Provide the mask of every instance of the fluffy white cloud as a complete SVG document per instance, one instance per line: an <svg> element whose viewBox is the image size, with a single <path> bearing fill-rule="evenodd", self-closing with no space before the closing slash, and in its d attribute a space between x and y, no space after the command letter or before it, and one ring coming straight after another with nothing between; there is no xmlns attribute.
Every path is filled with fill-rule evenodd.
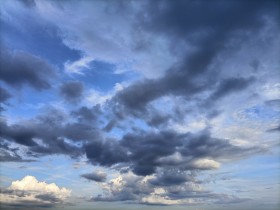
<svg viewBox="0 0 280 210"><path fill-rule="evenodd" d="M195 159L197 160L193 160L191 163L192 166L196 168L203 169L216 169L220 167L220 163L214 160L208 159Z"/></svg>
<svg viewBox="0 0 280 210"><path fill-rule="evenodd" d="M54 183L48 184L45 182L41 182L37 180L34 176L25 176L22 180L18 180L13 182L8 188L1 190L0 197L1 203L6 204L30 205L47 206L52 206L56 204L63 203L71 194L71 190L63 187L59 187Z"/></svg>

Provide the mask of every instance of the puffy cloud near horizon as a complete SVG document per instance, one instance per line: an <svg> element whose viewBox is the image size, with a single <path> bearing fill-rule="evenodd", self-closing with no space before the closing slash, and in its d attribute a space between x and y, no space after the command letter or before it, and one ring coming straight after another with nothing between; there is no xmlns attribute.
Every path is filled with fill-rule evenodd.
<svg viewBox="0 0 280 210"><path fill-rule="evenodd" d="M64 188L65 187L60 188L54 183L48 184L45 182L41 182L37 180L34 176L26 176L21 180L13 181L9 187L5 189L1 189L0 195L1 197L1 205L3 206L8 205L33 208L40 207L52 207L58 204L63 204L71 194L71 190Z"/></svg>

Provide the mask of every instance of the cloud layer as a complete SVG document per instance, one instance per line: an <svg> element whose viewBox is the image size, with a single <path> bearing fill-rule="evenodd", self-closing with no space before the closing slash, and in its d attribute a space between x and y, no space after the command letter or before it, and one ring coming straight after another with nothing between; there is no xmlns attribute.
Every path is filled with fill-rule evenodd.
<svg viewBox="0 0 280 210"><path fill-rule="evenodd" d="M227 191L221 192L206 188L207 181L201 177L235 161L242 161L249 157L271 154L278 143L280 111L278 107L280 98L279 83L279 9L277 1L202 1L170 0L125 2L121 1L30 1L26 4L5 2L1 21L6 24L5 48L1 49L0 110L4 112L0 119L1 141L1 162L33 162L47 156L62 155L76 161L85 159L88 164L102 168L91 173L83 171L76 177L83 181L92 181L101 188L102 194L92 196L91 201L121 201L131 203L156 205L207 204L224 204L246 202L251 199ZM31 204L50 207L64 201L70 194L69 190L39 181L34 177L28 176L1 192L2 199L16 205ZM56 55L59 59L61 53L67 58L54 63L52 54L35 54L44 50L36 43L24 42L17 37L15 43L22 43L17 46L10 40L13 30L23 33L27 30L22 28L24 21L29 22L28 35L40 38L60 47ZM115 175L107 174L104 170L114 170ZM79 56L72 56L74 50ZM12 16L18 17L19 23Z"/></svg>

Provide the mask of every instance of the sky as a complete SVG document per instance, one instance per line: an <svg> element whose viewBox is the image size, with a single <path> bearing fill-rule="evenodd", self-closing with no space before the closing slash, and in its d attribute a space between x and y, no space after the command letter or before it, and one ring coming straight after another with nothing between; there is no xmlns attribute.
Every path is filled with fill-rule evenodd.
<svg viewBox="0 0 280 210"><path fill-rule="evenodd" d="M275 0L101 0L60 0L0 0L0 68L0 135L0 209L139 210L264 210L277 210L280 206L280 59L280 4Z"/></svg>

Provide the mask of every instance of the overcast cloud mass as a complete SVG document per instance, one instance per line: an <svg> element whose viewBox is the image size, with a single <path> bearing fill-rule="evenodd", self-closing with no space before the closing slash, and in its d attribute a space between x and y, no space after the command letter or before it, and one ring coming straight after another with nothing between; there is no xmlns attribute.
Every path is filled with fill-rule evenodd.
<svg viewBox="0 0 280 210"><path fill-rule="evenodd" d="M275 0L133 0L83 0L79 1L25 0L1 0L0 102L0 135L0 200L2 209L152 209L229 210L233 209L254 210L275 210L280 208L280 164L279 160L280 94L280 3Z"/></svg>

